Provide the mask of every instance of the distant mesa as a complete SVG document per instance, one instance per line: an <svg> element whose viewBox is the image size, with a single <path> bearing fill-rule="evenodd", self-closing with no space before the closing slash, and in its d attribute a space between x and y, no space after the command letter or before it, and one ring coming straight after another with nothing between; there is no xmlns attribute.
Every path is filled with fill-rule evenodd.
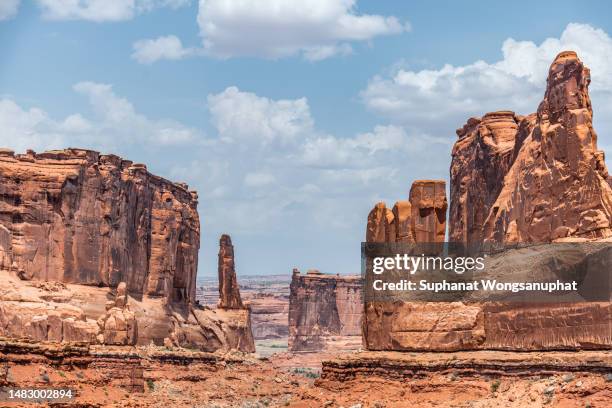
<svg viewBox="0 0 612 408"><path fill-rule="evenodd" d="M325 274L315 270L310 270L305 274L301 274L298 269L293 269L289 302L289 332L288 347L292 352L346 351L359 349L361 343L361 327L363 308L363 304L361 300L361 291L362 285L360 276L345 276Z"/></svg>

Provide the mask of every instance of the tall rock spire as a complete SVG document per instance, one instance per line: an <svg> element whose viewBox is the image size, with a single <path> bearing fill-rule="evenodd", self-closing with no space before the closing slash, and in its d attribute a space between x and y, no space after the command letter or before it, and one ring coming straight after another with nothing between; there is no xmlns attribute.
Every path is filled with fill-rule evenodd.
<svg viewBox="0 0 612 408"><path fill-rule="evenodd" d="M235 269L234 254L234 249L230 235L223 234L220 239L220 245L218 259L219 293L219 302L218 307L225 309L242 309L244 308L239 291L239 287L237 281Z"/></svg>
<svg viewBox="0 0 612 408"><path fill-rule="evenodd" d="M594 239L612 236L612 190L607 181L609 176L604 160L604 153L597 148L597 135L592 125L592 109L588 91L590 72L574 51L564 51L557 56L550 67L544 98L535 114L523 118L510 113L500 112L485 115L482 120L472 119L458 132L459 138L454 147L451 175L450 239L454 241L542 242L575 237Z"/></svg>

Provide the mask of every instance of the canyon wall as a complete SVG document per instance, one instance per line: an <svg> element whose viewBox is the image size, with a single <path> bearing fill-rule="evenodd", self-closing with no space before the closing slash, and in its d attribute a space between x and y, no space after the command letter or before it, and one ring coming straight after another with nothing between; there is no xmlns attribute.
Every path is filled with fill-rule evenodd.
<svg viewBox="0 0 612 408"><path fill-rule="evenodd" d="M209 351L236 348L247 350L242 339L250 331L247 316L240 311L213 311L195 306L195 284L200 236L197 195L181 183L174 183L149 173L144 165L88 150L70 149L39 153L16 154L3 148L0 152L0 318L0 336L57 342L81 342L120 345L147 344L152 341L158 344L194 347Z"/></svg>
<svg viewBox="0 0 612 408"><path fill-rule="evenodd" d="M190 302L194 296L200 233L196 192L189 192L186 185L173 183L149 173L144 165L136 164L113 155L102 155L97 152L75 149L37 153L31 151L21 156L5 150L0 153L0 238L1 268L16 272L25 280L37 279L96 286L115 287L121 282L126 282L128 291L136 296L163 297L172 302Z"/></svg>
<svg viewBox="0 0 612 408"><path fill-rule="evenodd" d="M605 240L611 236L612 192L602 150L598 150L592 122L592 110L588 92L590 73L574 52L563 52L556 57L550 68L545 96L536 113L523 117L508 111L489 112L481 118L472 118L457 132L458 138L452 150L449 223L449 241L479 245L484 242L499 243L547 243L553 241ZM510 303L482 301L446 302L398 302L366 302L364 318L364 343L369 350L426 350L447 351L485 349L528 350L575 349L612 349L612 305L609 301L568 303ZM587 255L571 248L567 251L534 247L499 254L495 269L488 269L489 273L499 272L501 277L511 274L529 274L529 265L517 270L516 263L535 255L531 262L553 265L559 270L581 262L590 262L590 255L607 271L611 268L609 247ZM395 216L380 202L368 216L366 242L398 242L392 231ZM426 242L411 230L415 242Z"/></svg>
<svg viewBox="0 0 612 408"><path fill-rule="evenodd" d="M361 344L361 322L363 306L361 299L361 278L357 276L344 276L323 274L317 271L312 270L303 275L294 268L290 290L289 315L289 351L304 351L347 350L359 348Z"/></svg>

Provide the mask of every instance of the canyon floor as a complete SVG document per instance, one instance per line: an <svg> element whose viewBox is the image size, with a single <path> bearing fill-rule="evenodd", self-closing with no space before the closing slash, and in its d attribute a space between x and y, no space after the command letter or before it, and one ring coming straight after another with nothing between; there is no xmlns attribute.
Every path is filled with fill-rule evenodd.
<svg viewBox="0 0 612 408"><path fill-rule="evenodd" d="M420 353L378 353L367 352L337 354L308 353L300 354L278 353L266 358L243 354L219 355L154 347L142 348L110 347L63 347L1 341L0 346L0 385L5 391L9 388L69 388L76 393L75 399L43 403L9 401L5 393L0 401L0 406L13 407L49 406L56 407L373 407L563 407L610 407L612 402L612 353L606 352L509 353L500 352Z"/></svg>

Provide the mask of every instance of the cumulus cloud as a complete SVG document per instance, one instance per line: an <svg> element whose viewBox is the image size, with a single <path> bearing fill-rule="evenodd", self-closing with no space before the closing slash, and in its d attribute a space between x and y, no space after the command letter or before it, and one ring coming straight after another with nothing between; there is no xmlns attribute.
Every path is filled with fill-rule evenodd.
<svg viewBox="0 0 612 408"><path fill-rule="evenodd" d="M368 108L398 124L425 129L430 133L439 134L461 126L469 116L479 116L488 111L510 109L522 113L534 112L543 96L548 69L555 56L562 50L575 50L592 72L591 92L597 116L597 107L604 109L612 103L612 39L604 31L585 24L570 23L559 38L549 38L538 45L530 41L519 41L509 38L502 44L503 59L492 63L479 61L463 66L445 65L439 69L431 69L416 71L400 68L390 76L377 76L370 81L366 89L362 91L361 97Z"/></svg>
<svg viewBox="0 0 612 408"><path fill-rule="evenodd" d="M205 48L210 54L223 58L242 56L252 56L270 58L278 58L301 54L312 60L319 60L338 54L344 54L349 50L347 42L367 41L383 35L399 34L409 29L409 25L392 16L358 14L356 10L356 0L271 0L263 2L254 0L200 0L197 20L199 25Z"/></svg>
<svg viewBox="0 0 612 408"><path fill-rule="evenodd" d="M174 177L186 180L200 191L201 212L209 215L203 219L208 229L232 231L243 234L257 234L263 229L271 233L290 224L302 229L336 228L343 231L361 228L363 216L373 202L382 198L399 199L412 177L439 176L445 174L432 173L432 156L441 150L450 150L450 143L447 138L435 139L409 133L401 125L375 126L372 130L344 137L334 135L317 128L307 98L285 99L273 99L234 87L229 87L221 92L207 96L211 124L216 128L216 138L206 146L197 150L197 159L176 165L172 172ZM361 236L359 231L355 236L358 242Z"/></svg>
<svg viewBox="0 0 612 408"><path fill-rule="evenodd" d="M222 139L227 141L260 142L267 144L275 142L282 144L290 143L312 131L313 122L307 100L303 98L292 100L272 100L252 93L240 91L237 87L229 87L220 93L209 95L207 99L213 123Z"/></svg>
<svg viewBox="0 0 612 408"><path fill-rule="evenodd" d="M0 21L8 20L16 16L20 4L20 0L4 0L0 2Z"/></svg>
<svg viewBox="0 0 612 408"><path fill-rule="evenodd" d="M52 20L85 20L97 22L109 22L130 20L137 14L163 7L176 8L190 4L190 0L83 0L36 0L43 13L43 17Z"/></svg>
<svg viewBox="0 0 612 408"><path fill-rule="evenodd" d="M174 36L161 37L156 40L144 40L134 43L135 52L132 56L140 63L150 63L164 59L176 60L191 55L207 55L220 58L245 57L280 58L298 55L309 61L314 62L337 56L344 56L353 53L352 43L368 41L380 36L399 34L410 30L410 24L391 16L360 14L356 12L356 0L269 0L265 1L249 0L200 0L197 19L202 39L202 47L185 49L179 39Z"/></svg>
<svg viewBox="0 0 612 408"><path fill-rule="evenodd" d="M266 172L252 172L245 175L244 183L247 187L258 188L272 184L277 180L274 175L270 173Z"/></svg>
<svg viewBox="0 0 612 408"><path fill-rule="evenodd" d="M143 64L150 64L159 60L177 60L196 54L197 50L193 48L187 48L183 47L181 40L177 37L173 35L163 36L154 39L148 39L136 41L133 45L134 53L133 51L132 58Z"/></svg>
<svg viewBox="0 0 612 408"><path fill-rule="evenodd" d="M93 114L89 119L80 113L71 114L63 119L52 118L42 109L34 107L26 108L8 98L0 99L0 144L18 151L23 151L30 148L37 150L59 149L69 146L85 147L108 151L116 151L130 145L146 145L150 147L176 145L196 141L197 131L172 120L153 120L137 112L134 107L127 99L117 96L110 85L91 82L80 82L73 87L76 92L88 98Z"/></svg>

